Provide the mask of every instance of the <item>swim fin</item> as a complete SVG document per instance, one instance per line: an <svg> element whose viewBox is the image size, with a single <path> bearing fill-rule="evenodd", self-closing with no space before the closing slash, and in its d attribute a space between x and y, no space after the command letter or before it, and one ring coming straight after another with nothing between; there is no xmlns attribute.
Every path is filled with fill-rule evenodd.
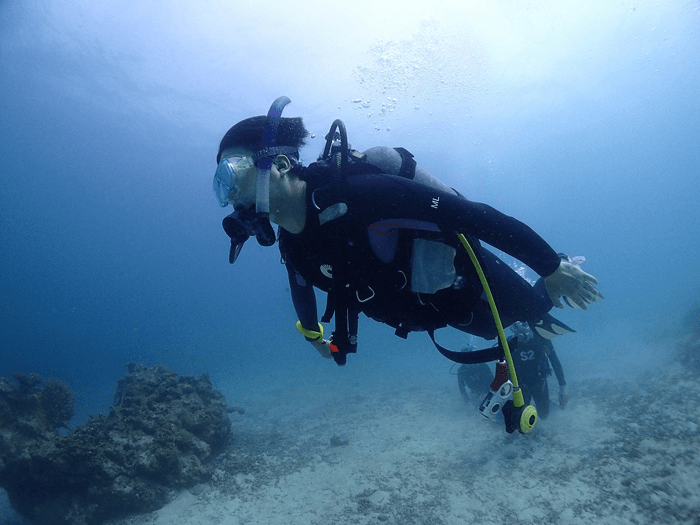
<svg viewBox="0 0 700 525"><path fill-rule="evenodd" d="M575 330L569 327L546 312L538 321L529 321L530 328L542 337L550 340L560 335L563 335L567 333L575 333Z"/></svg>

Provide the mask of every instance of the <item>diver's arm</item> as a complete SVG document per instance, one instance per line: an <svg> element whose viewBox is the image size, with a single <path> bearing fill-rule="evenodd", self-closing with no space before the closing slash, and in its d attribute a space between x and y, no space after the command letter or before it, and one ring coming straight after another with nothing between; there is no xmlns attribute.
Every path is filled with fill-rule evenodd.
<svg viewBox="0 0 700 525"><path fill-rule="evenodd" d="M360 175L348 178L347 187L356 209L368 224L381 220L401 218L407 218L434 223L444 232L457 232L473 236L505 252L526 264L541 276L546 277L555 272L559 266L560 259L555 251L529 226L485 204L470 201L460 195L433 188L405 178L389 175Z"/></svg>
<svg viewBox="0 0 700 525"><path fill-rule="evenodd" d="M558 398L559 406L563 409L569 401L570 397L564 376L563 368L560 362L552 344L551 341L547 341L549 346L547 353L559 385L559 391Z"/></svg>
<svg viewBox="0 0 700 525"><path fill-rule="evenodd" d="M318 321L317 314L316 298L313 286L306 282L291 268L287 264L287 269L292 300L296 312L299 320L304 328L308 330L317 330Z"/></svg>
<svg viewBox="0 0 700 525"><path fill-rule="evenodd" d="M544 286L553 306L563 309L562 296L570 306L587 309L587 305L603 298L595 286L599 282L594 276L585 272L578 266L560 258L544 239L528 226L514 218L506 215L485 204L472 202L464 198L455 203L455 199L448 195L445 200L455 206L455 210L448 218L453 215L465 225L468 232L491 245L505 252L526 264L544 279Z"/></svg>
<svg viewBox="0 0 700 525"><path fill-rule="evenodd" d="M323 337L322 327L318 321L317 314L316 298L313 286L305 281L287 264L287 269L292 300L301 327L306 333L315 332L320 335L315 338L306 337L306 340L313 345L320 355L326 358L331 358L331 352L328 343Z"/></svg>
<svg viewBox="0 0 700 525"><path fill-rule="evenodd" d="M461 233L470 234L498 249L514 257L527 265L540 276L545 277L554 273L559 265L560 260L555 250L529 226L518 220L501 212L486 204L470 201L463 197L453 197L447 194L443 208L444 222L452 229Z"/></svg>
<svg viewBox="0 0 700 525"><path fill-rule="evenodd" d="M544 286L553 306L563 308L561 297L583 309L589 304L603 298L595 286L597 279L574 264L562 260L549 244L527 225L485 204L470 201L456 193L448 192L401 177L383 174L349 176L345 189L355 217L368 226L379 221L398 219L411 219L435 226L444 233L460 233L475 237L518 259L544 278Z"/></svg>
<svg viewBox="0 0 700 525"><path fill-rule="evenodd" d="M552 345L550 347L547 352L554 373L557 379L557 381L560 387L566 385L563 369L557 354ZM546 341L551 345L551 341Z"/></svg>

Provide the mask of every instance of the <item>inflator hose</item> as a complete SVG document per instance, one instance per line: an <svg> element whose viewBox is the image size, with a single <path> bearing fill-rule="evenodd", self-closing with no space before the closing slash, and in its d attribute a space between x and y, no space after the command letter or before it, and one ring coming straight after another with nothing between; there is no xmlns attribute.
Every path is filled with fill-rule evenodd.
<svg viewBox="0 0 700 525"><path fill-rule="evenodd" d="M513 400L516 408L524 407L524 401L522 391L519 386L516 372L508 343L496 305L487 280L480 264L471 246L463 234L458 233L457 236L470 257L470 259L476 270L485 293L497 328L499 340L507 362L514 389L513 394Z"/></svg>

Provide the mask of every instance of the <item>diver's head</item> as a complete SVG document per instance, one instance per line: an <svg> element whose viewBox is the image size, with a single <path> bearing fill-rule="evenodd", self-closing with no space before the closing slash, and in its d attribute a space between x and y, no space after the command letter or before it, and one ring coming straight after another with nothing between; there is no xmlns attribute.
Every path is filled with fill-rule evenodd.
<svg viewBox="0 0 700 525"><path fill-rule="evenodd" d="M517 338L518 342L522 344L532 341L534 335L532 331L527 323L518 321L511 325L511 329L513 333Z"/></svg>
<svg viewBox="0 0 700 525"><path fill-rule="evenodd" d="M213 182L213 190L218 203L222 207L232 204L235 210L222 221L224 229L231 239L230 262L235 262L243 244L253 234L261 245L270 246L275 243L276 235L270 223L271 219L281 225L286 221L299 231L303 226L303 220L293 220L294 214L286 213L293 218L285 217L285 197L293 188L291 176L301 169L299 158L299 148L304 145L308 133L301 118L281 118L282 110L291 101L286 97L280 97L273 102L266 116L252 117L239 122L229 129L221 141L217 155L217 168Z"/></svg>
<svg viewBox="0 0 700 525"><path fill-rule="evenodd" d="M268 117L263 115L249 118L241 121L230 128L221 140L217 156L217 164L219 163L225 150L234 147L245 148L253 152L258 152L264 148L263 139ZM298 150L305 145L308 134L301 117L288 118L280 116L274 145L291 147L296 150L296 159L299 159Z"/></svg>
<svg viewBox="0 0 700 525"><path fill-rule="evenodd" d="M308 133L301 118L280 118L273 147L264 147L263 138L268 117L258 116L242 120L229 129L221 141L217 155L217 170L214 178L213 189L219 205L224 207L229 204L248 207L256 203L258 168L263 159L270 159L275 167L283 169L284 163L288 163L290 174L300 170L299 149L306 144Z"/></svg>

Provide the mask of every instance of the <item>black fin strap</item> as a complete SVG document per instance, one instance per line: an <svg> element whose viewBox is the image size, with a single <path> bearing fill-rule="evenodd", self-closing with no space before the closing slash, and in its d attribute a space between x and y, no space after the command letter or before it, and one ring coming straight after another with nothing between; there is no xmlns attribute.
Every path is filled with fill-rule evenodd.
<svg viewBox="0 0 700 525"><path fill-rule="evenodd" d="M447 349L437 343L434 336L434 330L428 330L428 333L437 350L446 358L454 362L462 364L475 364L496 361L504 359L504 351L500 344L498 346L475 351L463 352L456 352ZM517 347L517 338L514 337L508 340L509 347L513 350Z"/></svg>

